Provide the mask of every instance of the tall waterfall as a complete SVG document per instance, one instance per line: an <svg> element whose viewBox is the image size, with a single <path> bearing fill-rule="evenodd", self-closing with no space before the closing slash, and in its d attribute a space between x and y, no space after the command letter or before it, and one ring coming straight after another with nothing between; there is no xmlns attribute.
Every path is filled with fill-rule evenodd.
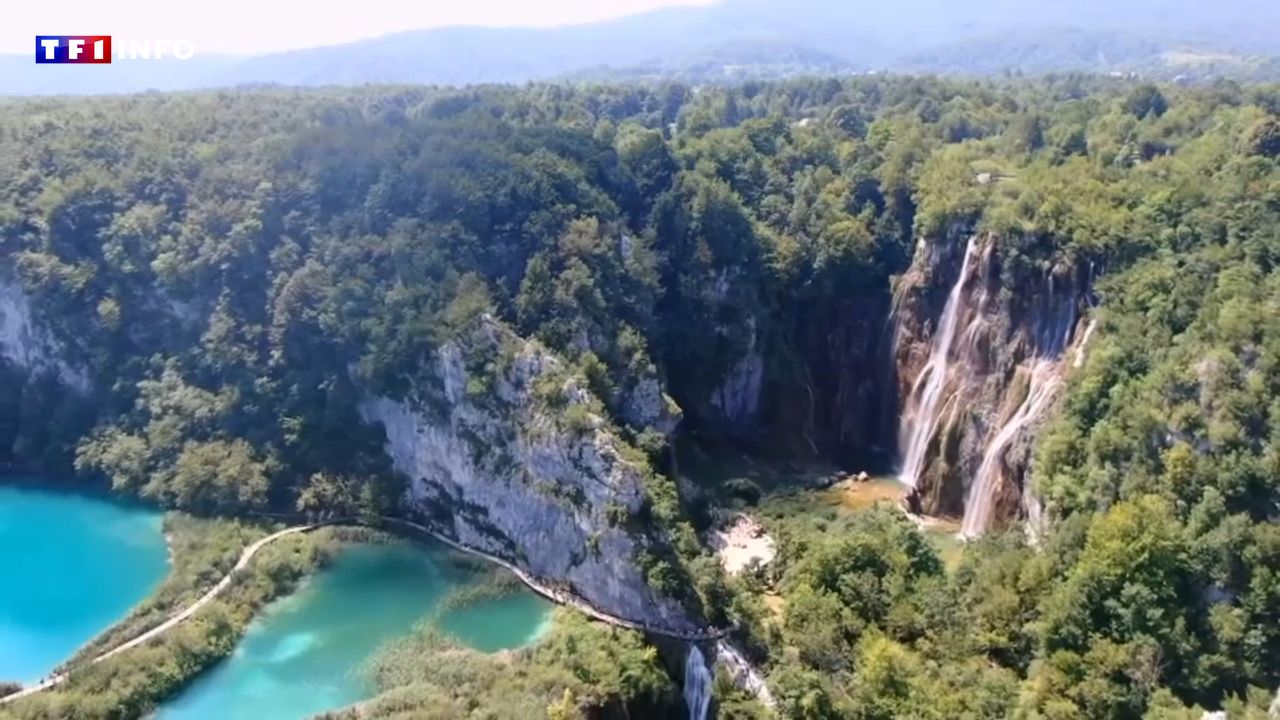
<svg viewBox="0 0 1280 720"><path fill-rule="evenodd" d="M919 246L913 264L895 287L890 385L900 418L898 444L901 454L900 480L912 489L908 502L913 511L946 516L963 515L959 536L971 539L1015 516L1025 516L1029 533L1037 534L1045 511L1024 486L1031 463L1032 434L1050 410L1072 367L1083 363L1084 347L1097 326L1092 318L1081 318L1081 311L1094 304L1091 288L1095 272L1065 258L1034 264L1014 262L1004 255L998 237L969 236L956 276L945 271L954 267L960 236L952 234L936 243Z"/></svg>
<svg viewBox="0 0 1280 720"><path fill-rule="evenodd" d="M1029 423L1036 421L1053 399L1060 381L1059 363L1049 359L1036 359L1030 367L1027 393L1021 404L993 438L985 449L982 460L967 498L960 536L966 539L975 538L987 530L991 524L996 493L1004 474L1003 463L1006 449Z"/></svg>
<svg viewBox="0 0 1280 720"><path fill-rule="evenodd" d="M683 696L689 711L689 720L703 720L707 718L712 696L712 675L708 668L703 654L696 644L691 644L686 661L683 692Z"/></svg>
<svg viewBox="0 0 1280 720"><path fill-rule="evenodd" d="M929 360L912 387L911 394L920 398L913 411L902 419L904 455L900 480L909 486L915 487L923 470L930 441L936 430L942 410L939 406L947 379L951 353L957 334L958 319L963 301L963 289L969 277L971 262L975 254L976 236L971 236L966 246L961 269L947 299L933 343Z"/></svg>

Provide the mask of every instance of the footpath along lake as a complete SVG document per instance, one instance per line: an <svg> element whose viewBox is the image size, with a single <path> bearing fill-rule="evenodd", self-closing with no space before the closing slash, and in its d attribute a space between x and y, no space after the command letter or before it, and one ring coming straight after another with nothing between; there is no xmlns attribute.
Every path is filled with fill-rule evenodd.
<svg viewBox="0 0 1280 720"><path fill-rule="evenodd" d="M438 627L475 649L487 652L523 646L535 640L549 621L552 604L526 590L462 604L444 603L450 595L475 583L480 574L450 561L447 549L433 544L401 543L389 545L356 545L345 548L332 563L288 597L271 604L252 624L232 656L198 679L154 715L159 720L196 720L234 718L277 720L304 718L369 698L374 690L361 670L384 642L409 634L418 623L433 616Z"/></svg>

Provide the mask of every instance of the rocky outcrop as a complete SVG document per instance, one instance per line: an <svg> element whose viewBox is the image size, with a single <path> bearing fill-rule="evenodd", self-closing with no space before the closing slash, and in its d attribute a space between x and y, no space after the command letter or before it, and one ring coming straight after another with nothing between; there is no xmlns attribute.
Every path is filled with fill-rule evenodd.
<svg viewBox="0 0 1280 720"><path fill-rule="evenodd" d="M803 392L797 394L813 408L807 437L816 451L848 467L883 467L894 445L893 432L897 409L893 404L892 383L885 380L892 377L891 337L887 329L889 302L888 294L876 288L860 288L859 292L837 304L829 314L806 322L807 336L803 342L810 382Z"/></svg>
<svg viewBox="0 0 1280 720"><path fill-rule="evenodd" d="M747 316L740 331L746 338L746 346L712 392L706 403L710 415L718 425L720 431L729 434L744 434L753 429L759 416L765 370L765 361L759 349L757 321L754 316ZM720 332L727 335L731 333L731 328L721 328ZM721 290L719 294L724 295L727 291Z"/></svg>
<svg viewBox="0 0 1280 720"><path fill-rule="evenodd" d="M753 347L734 365L710 399L710 405L714 408L719 419L735 430L742 431L749 427L756 421L759 410L764 369L764 360L752 343Z"/></svg>
<svg viewBox="0 0 1280 720"><path fill-rule="evenodd" d="M962 535L973 536L1017 517L1038 515L1038 504L1023 489L1031 457L1032 435L1052 405L1075 354L1069 351L1086 336L1082 319L1091 303L1091 270L1073 263L1026 260L1025 253L1014 266L996 237L953 235L934 242L921 241L912 266L896 286L893 314L893 363L900 414L898 448L904 482L914 487L914 500L928 514L964 516Z"/></svg>
<svg viewBox="0 0 1280 720"><path fill-rule="evenodd" d="M657 376L644 376L633 382L624 395L621 412L623 420L633 428L642 429L650 428L665 436L669 436L674 433L682 417L682 411L674 401L664 393Z"/></svg>
<svg viewBox="0 0 1280 720"><path fill-rule="evenodd" d="M896 411L887 395L890 359L887 323L890 296L882 287L870 282L864 285L852 286L835 298L807 298L784 310L783 321L773 320L768 331L757 331L753 320L747 323L749 340L717 378L707 401L692 401L693 415L705 420L698 432L746 440L749 451L776 458L825 457L843 465L880 467L886 463L893 446L892 432Z"/></svg>
<svg viewBox="0 0 1280 720"><path fill-rule="evenodd" d="M410 478L406 509L463 544L505 559L541 581L566 586L590 603L620 617L679 632L701 628L676 601L658 594L646 581L642 556L661 554L667 541L653 521L631 522L649 512L647 484L652 476L601 416L591 394L540 345L523 340L496 321L486 318L462 339L443 346L435 356L436 385L419 384L405 399L371 398L360 406L365 421L385 426L388 450L397 468Z"/></svg>
<svg viewBox="0 0 1280 720"><path fill-rule="evenodd" d="M81 392L88 392L89 382L84 371L71 365L66 358L66 354L57 339L35 323L29 297L16 279L0 274L0 360L30 372L53 372L62 383Z"/></svg>

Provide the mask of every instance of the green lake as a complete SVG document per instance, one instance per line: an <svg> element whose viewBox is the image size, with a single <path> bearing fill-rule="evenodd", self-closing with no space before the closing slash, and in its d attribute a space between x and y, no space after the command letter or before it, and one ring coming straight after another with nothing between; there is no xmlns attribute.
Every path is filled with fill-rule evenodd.
<svg viewBox="0 0 1280 720"><path fill-rule="evenodd" d="M233 655L201 677L156 713L158 720L194 720L234 718L261 720L290 720L345 706L370 697L373 689L361 670L384 642L409 634L419 622L436 615L436 625L471 647L488 652L532 643L549 621L551 604L527 591L478 601L439 612L443 599L474 581L477 574L450 562L443 547L407 544L352 546L343 550L333 562L292 595L269 606L252 624Z"/></svg>
<svg viewBox="0 0 1280 720"><path fill-rule="evenodd" d="M0 551L4 572L0 576L0 680L32 681L40 679L97 634L125 616L131 608L151 593L167 573L167 550L160 513L79 495L0 486Z"/></svg>

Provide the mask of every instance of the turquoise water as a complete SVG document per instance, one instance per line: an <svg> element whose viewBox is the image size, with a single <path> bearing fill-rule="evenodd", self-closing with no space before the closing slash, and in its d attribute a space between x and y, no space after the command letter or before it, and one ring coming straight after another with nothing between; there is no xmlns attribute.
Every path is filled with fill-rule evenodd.
<svg viewBox="0 0 1280 720"><path fill-rule="evenodd" d="M167 572L167 550L159 513L82 496L0 486L0 612L0 680L32 681L41 678L89 640L121 618L155 589Z"/></svg>
<svg viewBox="0 0 1280 720"><path fill-rule="evenodd" d="M360 671L382 643L407 634L421 621L433 615L442 598L474 577L448 563L441 551L414 545L352 545L294 594L269 606L250 628L232 656L199 679L155 715L160 720L194 720L238 718L257 720L290 720L345 706L370 697L373 690ZM521 646L534 639L549 617L550 604L528 592L485 600L444 612L438 625L475 649L490 651Z"/></svg>

